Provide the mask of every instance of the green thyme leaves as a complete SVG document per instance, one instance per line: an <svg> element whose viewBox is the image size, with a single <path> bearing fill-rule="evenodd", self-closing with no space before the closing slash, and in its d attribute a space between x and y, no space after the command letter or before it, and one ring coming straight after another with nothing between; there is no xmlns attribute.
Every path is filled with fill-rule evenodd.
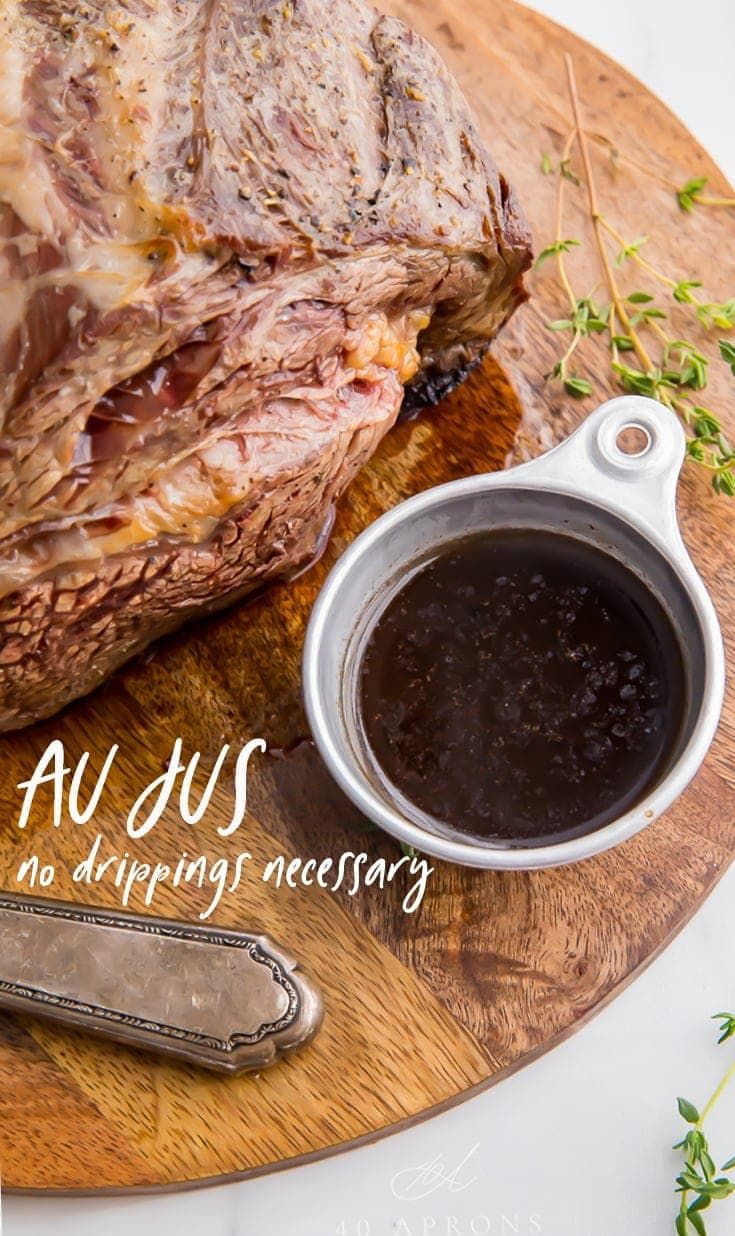
<svg viewBox="0 0 735 1236"><path fill-rule="evenodd" d="M679 1209L675 1217L676 1236L707 1236L705 1213L714 1202L727 1199L735 1192L735 1182L724 1174L735 1168L735 1157L729 1158L719 1169L712 1154L703 1126L714 1106L735 1074L735 1065L732 1065L700 1112L694 1104L681 1097L677 1099L678 1113L689 1127L684 1136L673 1148L682 1151L684 1163L676 1178L675 1192L680 1195ZM735 1035L735 1015L728 1013L717 1013L712 1019L721 1023L718 1043L724 1042Z"/></svg>
<svg viewBox="0 0 735 1236"><path fill-rule="evenodd" d="M718 1045L726 1041L735 1035L735 1015L728 1013L718 1013L713 1016L712 1020L721 1021L720 1030L720 1035L717 1041ZM735 1165L735 1161L731 1161L723 1166L726 1170Z"/></svg>
<svg viewBox="0 0 735 1236"><path fill-rule="evenodd" d="M550 244L541 250L535 262L535 267L537 268L550 258L564 252L569 252L572 247L579 246L581 242L575 239L560 239Z"/></svg>
<svg viewBox="0 0 735 1236"><path fill-rule="evenodd" d="M677 1100L678 1111L684 1120L691 1124L695 1124L699 1121L700 1117L696 1107L685 1099L680 1097Z"/></svg>
<svg viewBox="0 0 735 1236"><path fill-rule="evenodd" d="M696 204L701 199L702 191L706 186L708 182L706 177L697 177L689 180L680 188L676 192L676 197L679 205L682 210L689 213L693 211Z"/></svg>
<svg viewBox="0 0 735 1236"><path fill-rule="evenodd" d="M647 235L643 235L630 242L623 245L616 257L615 262L618 267L622 266L627 259L633 257L638 254L643 246L647 243L649 238Z"/></svg>
<svg viewBox="0 0 735 1236"><path fill-rule="evenodd" d="M701 395L708 387L711 361L701 336L714 330L721 332L735 331L735 297L720 300L710 299L702 293L703 283L695 274L680 275L661 270L649 256L650 237L646 233L627 240L607 217L599 201L573 71L568 67L570 90L576 124L555 164L550 154L542 157L542 172L557 175L556 238L542 250L536 262L537 269L552 259L567 312L545 323L551 333L568 336L564 350L545 377L560 383L567 394L578 400L595 394L592 382L573 368L579 346L595 335L606 342L608 365L623 390L659 400L678 414L688 431L688 458L709 472L716 493L735 497L735 453L715 412L701 402ZM597 252L601 277L593 293L580 297L573 285L566 259L571 250L584 247L583 240L564 237L564 188L570 184L586 199L588 220ZM707 197L705 177L692 177L676 192L680 207L689 212L696 206L735 204L735 200ZM735 375L735 342L719 338L719 354ZM571 160L576 144L585 177L578 175ZM596 293L603 282L606 303L598 304ZM640 283L630 284L633 270L640 276Z"/></svg>
<svg viewBox="0 0 735 1236"><path fill-rule="evenodd" d="M593 388L591 384L588 380L577 375L573 374L568 376L564 380L564 389L571 395L576 398L583 398L593 394Z"/></svg>

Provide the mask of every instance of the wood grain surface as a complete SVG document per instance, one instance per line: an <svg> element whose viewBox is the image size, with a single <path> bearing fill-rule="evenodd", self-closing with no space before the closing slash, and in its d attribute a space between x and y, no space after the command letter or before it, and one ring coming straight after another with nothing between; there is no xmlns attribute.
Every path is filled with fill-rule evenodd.
<svg viewBox="0 0 735 1236"><path fill-rule="evenodd" d="M735 842L733 767L735 711L730 693L715 748L695 783L669 814L622 848L576 867L539 873L494 874L437 864L426 899L415 916L401 912L405 884L352 897L312 889L280 892L251 880L222 903L215 922L265 931L295 953L324 990L327 1019L313 1044L266 1074L223 1080L36 1022L0 1017L0 1164L5 1188L93 1191L164 1187L268 1170L378 1135L461 1098L533 1059L607 1001L659 951L701 902L731 859ZM124 819L132 795L163 769L176 735L210 762L222 746L263 734L277 753L255 763L246 833L219 842L213 830L229 811L223 790L196 835L171 812L135 850L135 857L174 861L181 852L325 855L355 849L395 857L395 843L366 828L326 775L307 737L298 690L304 624L326 572L356 533L396 501L436 483L531 456L564 437L594 403L574 403L543 381L560 344L543 323L562 314L552 272L532 276L533 300L519 312L483 369L434 412L396 429L345 497L326 558L299 580L169 640L63 716L0 741L0 883L14 891L18 861L32 849L59 866L53 896L80 899L69 875L99 828L109 853L127 849ZM679 122L624 71L550 22L507 0L395 0L389 5L436 43L475 107L485 138L525 204L539 247L553 237L555 180L539 170L542 153L558 155L571 126L562 57L571 51L590 130L603 132L631 156L680 183L700 173L724 190L723 178ZM719 300L735 292L733 213L702 210L686 216L657 180L612 164L598 149L593 158L610 219L629 237L649 233L649 256L682 276L705 278L708 293ZM94 825L53 828L45 799L24 834L16 828L21 781L52 737L62 737L72 759L88 749L97 769L113 741L122 748ZM719 607L731 659L735 599L732 541L735 503L714 496L700 471L688 466L680 492L684 535ZM208 901L204 891L161 891L152 908L161 915L192 919ZM590 347L583 362L601 397L611 393L599 344ZM725 365L717 365L712 401L735 433ZM585 292L598 276L582 250L569 259L576 285ZM581 197L570 191L568 235L586 233ZM88 891L95 903L118 905L114 891L102 884Z"/></svg>

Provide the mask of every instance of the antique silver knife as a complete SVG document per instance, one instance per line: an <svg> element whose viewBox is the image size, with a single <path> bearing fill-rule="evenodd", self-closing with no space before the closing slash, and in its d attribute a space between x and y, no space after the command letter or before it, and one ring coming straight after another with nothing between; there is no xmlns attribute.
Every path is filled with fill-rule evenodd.
<svg viewBox="0 0 735 1236"><path fill-rule="evenodd" d="M284 1053L305 1044L317 1032L323 1012L319 991L299 972L296 961L262 935L0 893L0 1008L60 1021L76 1028L227 1073L260 1069L273 1063Z"/></svg>

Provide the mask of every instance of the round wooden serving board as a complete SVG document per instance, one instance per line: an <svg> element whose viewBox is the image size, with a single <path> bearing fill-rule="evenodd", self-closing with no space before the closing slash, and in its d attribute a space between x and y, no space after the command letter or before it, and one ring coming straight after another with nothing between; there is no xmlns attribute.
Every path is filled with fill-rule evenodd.
<svg viewBox="0 0 735 1236"><path fill-rule="evenodd" d="M115 1190L164 1187L274 1169L378 1136L461 1099L528 1062L568 1034L643 968L698 907L733 855L734 708L730 693L716 745L695 784L666 817L618 850L576 867L531 874L489 874L438 864L418 914L401 912L405 884L348 897L312 888L278 892L254 878L224 901L214 921L266 932L296 955L323 989L327 1018L313 1044L262 1075L224 1080L37 1022L0 1017L0 1162L4 1187L29 1190ZM105 854L126 851L125 815L138 791L163 770L176 735L209 766L225 740L235 749L255 735L292 754L254 761L247 825L227 843L216 839L217 810L229 820L225 789L205 823L192 830L172 813L134 848L136 858L174 863L181 853L324 856L354 849L396 857L396 844L365 827L328 778L305 735L298 671L305 623L326 572L358 530L400 499L442 481L528 457L563 438L594 402L575 403L544 382L562 338L543 325L564 311L550 264L531 278L533 298L514 318L485 367L438 409L394 431L343 500L326 558L300 579L169 641L58 719L0 741L0 885L14 891L18 861L34 850L60 869L51 895L80 899L70 875L99 829L105 833ZM562 54L572 52L589 131L605 133L621 150L679 184L699 174L724 191L722 176L677 120L624 71L550 22L507 0L392 0L390 7L435 42L473 103L489 147L520 193L540 247L554 237L555 177L541 174L542 154L557 158L571 125ZM650 233L647 256L681 276L700 277L715 300L735 294L734 212L701 209L685 215L659 180L611 162L597 146L593 155L604 209L628 238ZM95 769L115 741L122 749L93 825L52 827L48 809L23 834L17 827L21 782L53 736L63 738L72 761L88 749ZM728 642L735 621L734 502L714 496L701 470L689 465L681 485L680 508L685 537L716 600ZM209 899L192 887L157 895L153 912L193 920ZM717 361L711 400L735 432L732 379ZM601 343L592 341L581 363L602 398L611 392ZM589 244L569 258L580 293L598 279ZM569 185L567 236L586 235L581 193ZM115 892L103 883L89 890L89 900L115 906Z"/></svg>

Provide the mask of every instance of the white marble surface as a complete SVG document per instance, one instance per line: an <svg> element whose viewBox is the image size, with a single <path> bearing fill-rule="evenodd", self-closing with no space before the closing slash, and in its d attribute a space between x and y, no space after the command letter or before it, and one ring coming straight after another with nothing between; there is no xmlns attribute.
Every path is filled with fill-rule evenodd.
<svg viewBox="0 0 735 1236"><path fill-rule="evenodd" d="M735 1004L735 870L729 874L685 931L632 987L566 1044L509 1080L451 1112L377 1144L322 1163L254 1181L172 1196L97 1201L4 1199L4 1236L155 1236L168 1229L182 1236L458 1236L639 1236L670 1236L676 1159L670 1147L679 1129L673 1097L681 1092L698 1102L708 1094L725 1063L729 1047L715 1049L710 1013ZM735 182L735 143L730 106L735 23L733 0L558 0L544 0L535 6L604 48L640 76L678 112ZM424 1199L399 1200L390 1185L397 1173L442 1158L448 1171L469 1155L451 1190L449 1184ZM712 1121L716 1148L723 1158L735 1153L735 1088ZM712 1236L735 1232L735 1198L709 1220ZM395 1181L398 1192L410 1178L405 1174Z"/></svg>

